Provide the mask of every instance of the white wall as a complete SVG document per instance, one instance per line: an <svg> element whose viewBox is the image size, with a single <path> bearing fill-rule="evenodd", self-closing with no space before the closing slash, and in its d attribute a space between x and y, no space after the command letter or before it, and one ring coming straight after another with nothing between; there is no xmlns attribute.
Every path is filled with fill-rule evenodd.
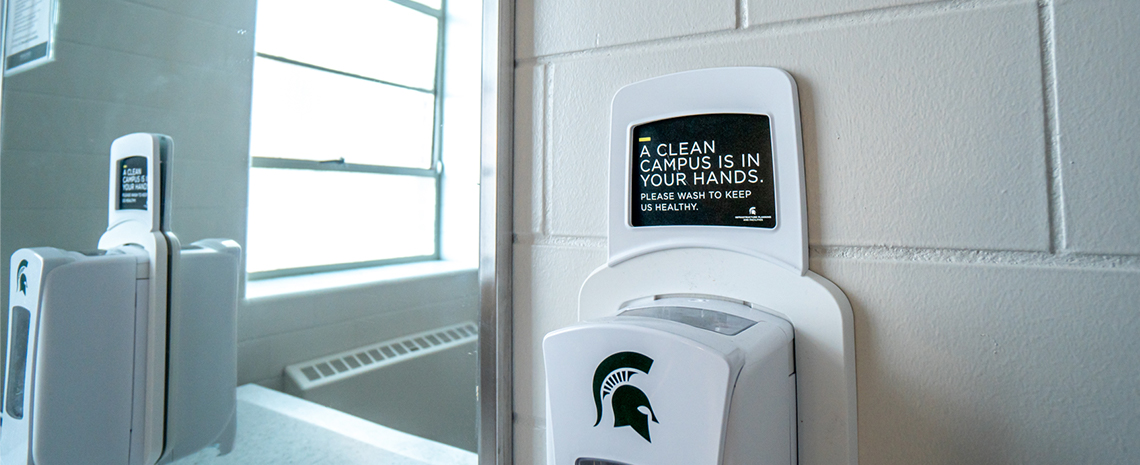
<svg viewBox="0 0 1140 465"><path fill-rule="evenodd" d="M1140 363L1140 211L1140 3L1124 0L914 2L905 0L815 1L716 0L524 1L518 3L515 175L515 451L517 464L545 461L542 335L576 320L577 289L587 274L605 261L607 148L610 98L624 84L671 72L714 66L776 66L790 71L799 85L804 139L812 270L837 283L851 300L855 315L860 459L864 463L1140 463L1135 437L1140 437Z"/></svg>

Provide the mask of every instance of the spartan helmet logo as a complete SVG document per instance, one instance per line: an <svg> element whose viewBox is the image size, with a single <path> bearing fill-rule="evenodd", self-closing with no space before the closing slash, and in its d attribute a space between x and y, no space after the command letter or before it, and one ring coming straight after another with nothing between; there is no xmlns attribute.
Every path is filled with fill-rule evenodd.
<svg viewBox="0 0 1140 465"><path fill-rule="evenodd" d="M27 260L21 260L18 266L17 279L17 289L22 293L26 295L27 293L27 275L24 273L29 264Z"/></svg>
<svg viewBox="0 0 1140 465"><path fill-rule="evenodd" d="M649 420L658 423L649 401L644 392L628 382L636 374L648 374L654 361L647 356L633 352L619 352L608 357L600 363L595 372L593 380L593 394L597 412L597 420L594 426L598 426L602 418L604 398L610 396L614 418L614 427L630 426L649 443L650 441Z"/></svg>

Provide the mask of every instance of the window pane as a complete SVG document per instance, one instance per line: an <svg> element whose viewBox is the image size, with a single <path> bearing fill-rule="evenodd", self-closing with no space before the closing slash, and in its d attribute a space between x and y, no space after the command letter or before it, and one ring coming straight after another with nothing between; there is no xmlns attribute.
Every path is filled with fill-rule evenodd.
<svg viewBox="0 0 1140 465"><path fill-rule="evenodd" d="M258 52L278 56L327 68L424 89L434 89L438 22L435 18L389 1L367 0L259 0L257 13L256 48Z"/></svg>
<svg viewBox="0 0 1140 465"><path fill-rule="evenodd" d="M433 135L434 96L429 94L257 57L255 61L251 125L251 156L257 157L326 160L342 158L351 163L429 168L431 164Z"/></svg>
<svg viewBox="0 0 1140 465"><path fill-rule="evenodd" d="M436 189L435 178L347 172L252 168L250 174L247 268L250 272L430 255L435 253Z"/></svg>

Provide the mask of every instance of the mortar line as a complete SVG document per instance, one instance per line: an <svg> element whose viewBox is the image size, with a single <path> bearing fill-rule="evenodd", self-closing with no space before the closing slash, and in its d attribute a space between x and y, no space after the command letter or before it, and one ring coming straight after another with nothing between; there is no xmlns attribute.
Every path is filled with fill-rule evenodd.
<svg viewBox="0 0 1140 465"><path fill-rule="evenodd" d="M1096 254L985 250L878 246L810 246L810 258L830 258L852 260L975 265L997 265L1035 267L1057 267L1140 271L1140 255L1100 255Z"/></svg>
<svg viewBox="0 0 1140 465"><path fill-rule="evenodd" d="M1067 244L1063 187L1063 166L1061 154L1060 134L1057 95L1056 63L1055 8L1054 0L1038 0L1042 66L1042 95L1044 107L1045 152L1050 238L1050 251L1056 254L1067 248Z"/></svg>
<svg viewBox="0 0 1140 465"><path fill-rule="evenodd" d="M532 234L523 234L521 233L517 235L516 243L520 245L529 246L553 246L569 248L590 249L599 249L606 250L608 243L606 237L602 236L585 236L555 235L543 236Z"/></svg>
<svg viewBox="0 0 1140 465"><path fill-rule="evenodd" d="M549 64L543 64L541 68L542 72L543 107L542 112L542 148L541 165L542 187L542 220L540 226L540 233L544 236L550 236L552 229L552 210L553 182L552 165L554 145L553 140L553 106L554 102L553 91L553 66Z"/></svg>
<svg viewBox="0 0 1140 465"><path fill-rule="evenodd" d="M741 30L746 29L749 23L748 12L748 7L747 0L736 0L736 29Z"/></svg>

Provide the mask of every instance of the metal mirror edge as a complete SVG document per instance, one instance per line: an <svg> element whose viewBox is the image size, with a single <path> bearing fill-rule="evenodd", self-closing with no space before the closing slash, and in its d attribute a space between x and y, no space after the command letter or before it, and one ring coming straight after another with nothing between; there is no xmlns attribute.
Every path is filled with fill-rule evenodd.
<svg viewBox="0 0 1140 465"><path fill-rule="evenodd" d="M484 0L482 36L482 80L480 141L479 284L480 289L479 384L478 420L479 424L478 452L480 465L505 465L513 463L512 316L511 302L513 229L512 174L514 42L514 1Z"/></svg>

